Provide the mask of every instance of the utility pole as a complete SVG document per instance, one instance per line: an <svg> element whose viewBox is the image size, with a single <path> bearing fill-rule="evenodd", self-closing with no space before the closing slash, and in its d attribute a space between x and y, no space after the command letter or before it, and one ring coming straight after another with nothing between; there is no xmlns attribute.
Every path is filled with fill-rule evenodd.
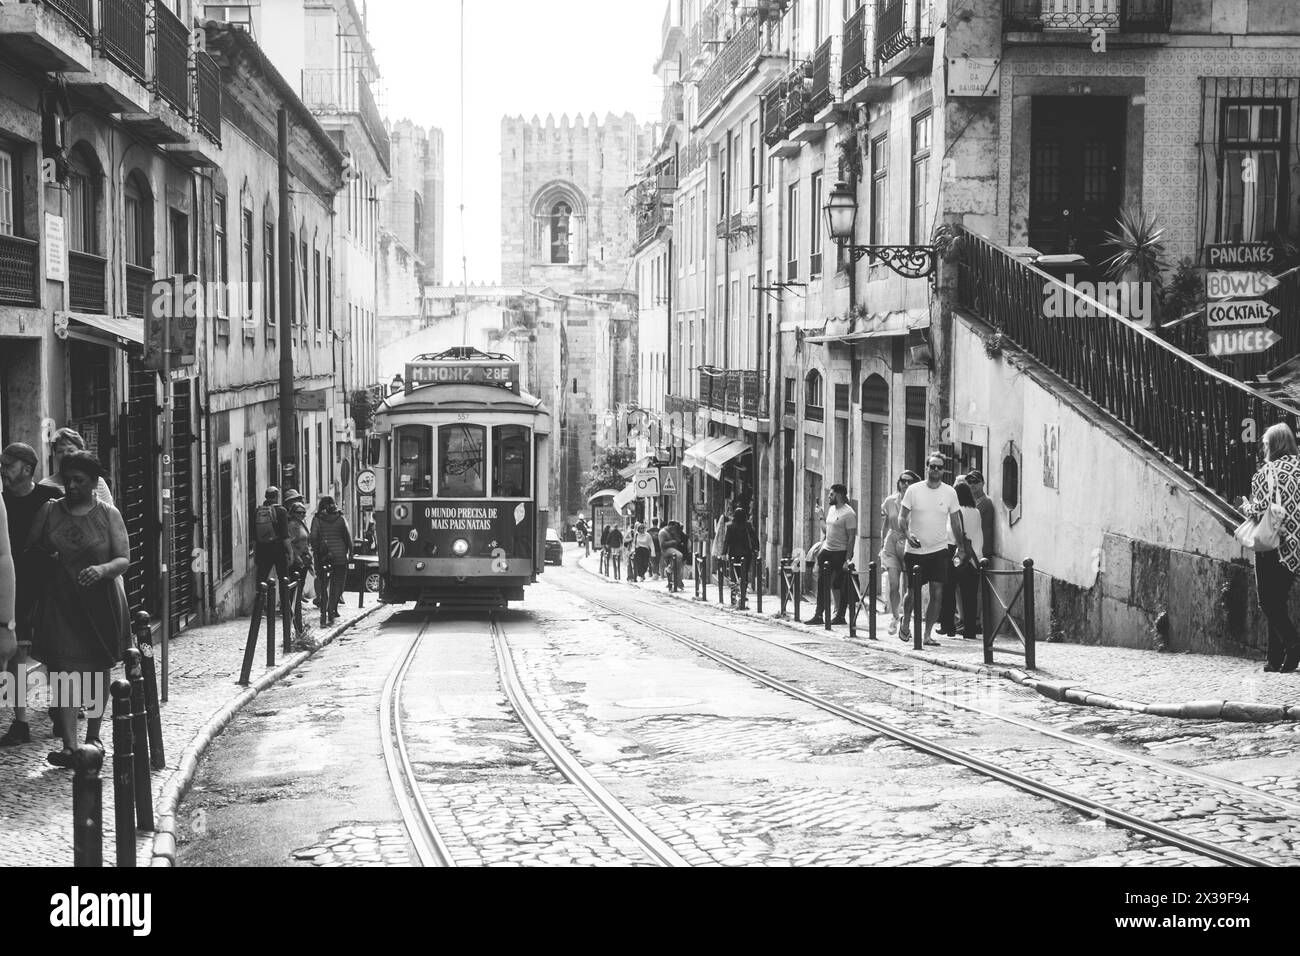
<svg viewBox="0 0 1300 956"><path fill-rule="evenodd" d="M173 495L174 460L173 435L173 396L171 378L171 337L172 325L180 311L184 300L182 279L172 278L171 303L162 324L162 373L163 391L162 414L162 511L161 610L161 677L160 702L168 701L169 667L169 645L172 629L171 586L173 578L172 562L176 559L173 525L174 500Z"/></svg>
<svg viewBox="0 0 1300 956"><path fill-rule="evenodd" d="M294 303L293 271L290 266L291 244L290 234L291 226L289 170L288 118L287 110L281 107L278 111L279 230L280 325L279 330L280 363L279 426L279 448L281 463L281 477L270 476L270 480L288 487L298 488L297 464L298 460L294 406L295 379L292 346L293 342L292 315Z"/></svg>

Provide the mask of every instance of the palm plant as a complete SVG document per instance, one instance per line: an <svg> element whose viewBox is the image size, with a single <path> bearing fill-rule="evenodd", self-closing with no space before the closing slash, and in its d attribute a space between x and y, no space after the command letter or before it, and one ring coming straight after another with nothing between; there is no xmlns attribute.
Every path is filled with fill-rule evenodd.
<svg viewBox="0 0 1300 956"><path fill-rule="evenodd" d="M1127 208L1122 210L1117 220L1118 231L1107 234L1103 246L1115 251L1102 265L1112 279L1145 284L1150 293L1148 300L1155 309L1159 306L1163 284L1163 271L1169 268L1164 241L1165 228L1158 226L1156 217L1150 217L1141 209Z"/></svg>

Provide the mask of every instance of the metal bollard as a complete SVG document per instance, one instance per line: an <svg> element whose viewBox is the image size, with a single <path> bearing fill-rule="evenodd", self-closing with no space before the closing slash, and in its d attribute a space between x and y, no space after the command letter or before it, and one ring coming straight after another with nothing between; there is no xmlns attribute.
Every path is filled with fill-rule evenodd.
<svg viewBox="0 0 1300 956"><path fill-rule="evenodd" d="M74 867L103 867L102 843L102 779L100 775L104 754L96 747L84 744L73 753L73 813L74 817L73 844Z"/></svg>
<svg viewBox="0 0 1300 956"><path fill-rule="evenodd" d="M983 629L982 639L984 663L988 665L994 664L993 653L993 613L992 609L995 591L993 576L990 572L991 562L987 559L982 559L980 563L980 588L984 590L980 603Z"/></svg>
<svg viewBox="0 0 1300 956"><path fill-rule="evenodd" d="M856 625L861 596L859 588L855 562L849 562L845 565L844 573L848 575L849 589L849 605L846 616L849 637L852 641L856 639Z"/></svg>
<svg viewBox="0 0 1300 956"><path fill-rule="evenodd" d="M133 736L131 722L130 683L119 678L111 684L112 705L114 801L116 838L116 866L121 867L134 867L136 863Z"/></svg>
<svg viewBox="0 0 1300 956"><path fill-rule="evenodd" d="M765 587L763 557L760 553L756 558L757 571L756 578L756 613L762 616L763 610L763 592Z"/></svg>
<svg viewBox="0 0 1300 956"><path fill-rule="evenodd" d="M250 682L253 659L259 636L262 615L268 586L266 582L260 582L257 586L243 662L239 681L240 685L247 686Z"/></svg>
<svg viewBox="0 0 1300 956"><path fill-rule="evenodd" d="M723 580L724 570L722 558L717 560L716 571L718 590L718 602L721 606L724 602L723 588L724 578Z"/></svg>
<svg viewBox="0 0 1300 956"><path fill-rule="evenodd" d="M317 579L317 596L320 602L320 608L321 614L320 625L322 629L328 627L330 598L332 589L331 584L332 565L326 556L322 561L321 567Z"/></svg>
<svg viewBox="0 0 1300 956"><path fill-rule="evenodd" d="M913 622L914 626L913 641L914 650L919 651L923 649L924 632L923 627L925 615L922 609L923 595L921 591L921 572L919 566L913 568L910 573L910 588L913 599Z"/></svg>
<svg viewBox="0 0 1300 956"><path fill-rule="evenodd" d="M1036 642L1035 608L1034 591L1034 563L1032 559L1026 559L1023 564L1024 572L1023 608L1025 627L1025 657L1027 670L1036 670L1036 656L1035 652Z"/></svg>
<svg viewBox="0 0 1300 956"><path fill-rule="evenodd" d="M789 594L789 582L786 574L790 571L792 562L790 558L780 559L780 568L778 578L778 595L780 609L777 618L785 619Z"/></svg>
<svg viewBox="0 0 1300 956"><path fill-rule="evenodd" d="M307 572L304 571L299 578L298 587L295 593L293 617L294 621L295 635L301 639L304 629L302 613L302 607L306 583Z"/></svg>
<svg viewBox="0 0 1300 956"><path fill-rule="evenodd" d="M148 742L151 767L155 770L166 769L166 762L161 723L158 688L153 645L151 638L150 617L147 612L141 611L134 614L136 639L140 651L142 671L144 682Z"/></svg>
<svg viewBox="0 0 1300 956"><path fill-rule="evenodd" d="M819 607L823 608L824 631L828 632L832 631L833 607L833 584L828 573L828 566L819 566L818 571Z"/></svg>
<svg viewBox="0 0 1300 956"><path fill-rule="evenodd" d="M796 623L801 623L802 577L803 571L802 567L796 566L793 574L794 582L794 619Z"/></svg>
<svg viewBox="0 0 1300 956"><path fill-rule="evenodd" d="M283 584L277 573L276 585L268 585L265 607L267 630L266 664L267 668L275 667L277 594Z"/></svg>
<svg viewBox="0 0 1300 956"><path fill-rule="evenodd" d="M281 622L283 634L283 652L286 656L292 652L292 633L294 597L301 582L295 573L290 579L287 585L281 610Z"/></svg>
<svg viewBox="0 0 1300 956"><path fill-rule="evenodd" d="M359 575L358 590L358 609L364 608L364 604L366 589L366 582L368 575ZM357 567L354 561L351 566L353 568Z"/></svg>
<svg viewBox="0 0 1300 956"><path fill-rule="evenodd" d="M877 604L879 583L878 578L878 563L872 560L869 564L868 575L868 636L870 640L878 640L877 633Z"/></svg>
<svg viewBox="0 0 1300 956"><path fill-rule="evenodd" d="M152 831L154 824L147 729L147 717L144 699L144 684L139 650L129 649L125 656L125 672L131 688L132 727L136 817L138 829Z"/></svg>

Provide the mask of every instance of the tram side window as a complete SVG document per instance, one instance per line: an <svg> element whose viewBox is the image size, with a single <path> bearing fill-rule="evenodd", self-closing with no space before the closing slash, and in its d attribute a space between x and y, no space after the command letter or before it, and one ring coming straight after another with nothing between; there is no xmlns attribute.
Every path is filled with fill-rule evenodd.
<svg viewBox="0 0 1300 956"><path fill-rule="evenodd" d="M399 430L397 439L398 455L398 486L394 493L395 497L408 498L432 497L432 454L430 428L417 426Z"/></svg>
<svg viewBox="0 0 1300 956"><path fill-rule="evenodd" d="M529 427L516 425L506 425L494 427L493 469L493 488L496 497L511 498L530 498L530 481L529 468L531 435Z"/></svg>
<svg viewBox="0 0 1300 956"><path fill-rule="evenodd" d="M458 424L441 426L439 430L439 469L438 496L446 498L485 498L484 456L485 452L486 430L485 426Z"/></svg>

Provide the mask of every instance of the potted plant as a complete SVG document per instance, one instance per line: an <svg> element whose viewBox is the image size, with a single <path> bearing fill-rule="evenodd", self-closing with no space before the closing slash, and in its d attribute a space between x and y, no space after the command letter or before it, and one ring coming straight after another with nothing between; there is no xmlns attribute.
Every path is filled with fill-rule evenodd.
<svg viewBox="0 0 1300 956"><path fill-rule="evenodd" d="M1104 246L1115 252L1101 264L1111 279L1130 284L1129 288L1140 293L1135 301L1149 303L1153 314L1145 316L1128 315L1134 319L1145 319L1148 324L1154 324L1163 286L1162 272L1168 268L1164 240L1164 229L1159 227L1155 217L1150 217L1140 209L1129 208L1122 211L1117 220L1117 231L1107 234ZM1134 297L1130 294L1128 303L1131 314Z"/></svg>

